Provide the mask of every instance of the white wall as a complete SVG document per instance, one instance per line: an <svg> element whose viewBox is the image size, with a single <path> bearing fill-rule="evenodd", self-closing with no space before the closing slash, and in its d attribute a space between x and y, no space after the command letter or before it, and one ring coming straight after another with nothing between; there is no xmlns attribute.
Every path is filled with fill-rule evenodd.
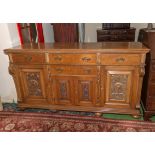
<svg viewBox="0 0 155 155"><path fill-rule="evenodd" d="M14 23L10 23L8 24L7 24L9 32L11 38L11 42L12 46L16 46L20 44L18 33L16 24Z"/></svg>
<svg viewBox="0 0 155 155"><path fill-rule="evenodd" d="M15 24L0 24L0 35L1 33L0 40L0 95L2 98L2 102L12 102L17 100L17 97L14 83L12 77L9 75L8 70L9 61L8 56L4 54L3 49L7 48L12 47L13 44L18 42L17 35L16 31L14 30L15 26ZM11 34L10 32L11 30Z"/></svg>
<svg viewBox="0 0 155 155"><path fill-rule="evenodd" d="M45 42L54 42L54 37L53 30L53 26L49 23L43 23L43 28L44 38Z"/></svg>
<svg viewBox="0 0 155 155"><path fill-rule="evenodd" d="M96 31L97 29L101 29L102 28L102 24L100 23L86 23L85 26L85 42L97 42L97 35Z"/></svg>

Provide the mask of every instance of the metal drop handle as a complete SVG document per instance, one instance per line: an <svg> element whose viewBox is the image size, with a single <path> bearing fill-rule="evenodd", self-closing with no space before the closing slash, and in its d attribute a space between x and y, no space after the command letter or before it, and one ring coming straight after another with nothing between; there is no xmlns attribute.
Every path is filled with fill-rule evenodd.
<svg viewBox="0 0 155 155"><path fill-rule="evenodd" d="M90 61L92 59L88 57L83 57L82 60L85 61Z"/></svg>
<svg viewBox="0 0 155 155"><path fill-rule="evenodd" d="M25 60L29 62L33 59L32 58L31 56L27 56L26 58L25 56Z"/></svg>
<svg viewBox="0 0 155 155"><path fill-rule="evenodd" d="M125 60L125 58L124 58L120 57L122 58L118 58L117 57L116 62L124 62Z"/></svg>
<svg viewBox="0 0 155 155"><path fill-rule="evenodd" d="M62 57L61 56L57 56L53 59L60 61L62 60Z"/></svg>
<svg viewBox="0 0 155 155"><path fill-rule="evenodd" d="M56 68L55 70L60 73L63 72L64 69L60 68Z"/></svg>

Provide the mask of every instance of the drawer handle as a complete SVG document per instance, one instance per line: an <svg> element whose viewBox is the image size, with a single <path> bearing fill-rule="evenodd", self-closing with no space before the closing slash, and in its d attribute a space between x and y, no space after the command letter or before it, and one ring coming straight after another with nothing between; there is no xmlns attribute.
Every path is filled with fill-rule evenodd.
<svg viewBox="0 0 155 155"><path fill-rule="evenodd" d="M125 58L118 58L117 57L116 62L124 62L125 60Z"/></svg>
<svg viewBox="0 0 155 155"><path fill-rule="evenodd" d="M25 60L29 62L32 61L32 57L31 56L27 56L26 58L25 56Z"/></svg>
<svg viewBox="0 0 155 155"><path fill-rule="evenodd" d="M62 57L61 56L57 56L53 59L60 61L62 60Z"/></svg>
<svg viewBox="0 0 155 155"><path fill-rule="evenodd" d="M88 62L86 61L90 61L92 59L88 57L83 57L82 60Z"/></svg>
<svg viewBox="0 0 155 155"><path fill-rule="evenodd" d="M84 69L84 71L86 74L90 74L91 73L91 69Z"/></svg>
<svg viewBox="0 0 155 155"><path fill-rule="evenodd" d="M56 68L55 70L59 73L63 72L64 69L60 68Z"/></svg>

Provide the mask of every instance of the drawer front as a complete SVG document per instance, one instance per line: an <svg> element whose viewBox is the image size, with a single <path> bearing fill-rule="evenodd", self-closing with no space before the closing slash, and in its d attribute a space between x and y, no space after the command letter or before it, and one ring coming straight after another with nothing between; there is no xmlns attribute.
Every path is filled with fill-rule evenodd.
<svg viewBox="0 0 155 155"><path fill-rule="evenodd" d="M99 35L97 39L99 40L97 41L134 41L134 35Z"/></svg>
<svg viewBox="0 0 155 155"><path fill-rule="evenodd" d="M150 82L149 91L149 96L154 98L155 100L155 84L151 84Z"/></svg>
<svg viewBox="0 0 155 155"><path fill-rule="evenodd" d="M154 83L155 85L155 71L154 71L149 74L151 74L150 78L152 83Z"/></svg>
<svg viewBox="0 0 155 155"><path fill-rule="evenodd" d="M110 31L110 34L125 35L132 34L134 35L135 31L136 30L132 29L126 30L128 29L125 30L120 30Z"/></svg>
<svg viewBox="0 0 155 155"><path fill-rule="evenodd" d="M102 54L101 57L101 64L104 65L139 65L140 63L141 58L140 55L136 54Z"/></svg>
<svg viewBox="0 0 155 155"><path fill-rule="evenodd" d="M57 65L54 65L50 66L50 68L51 74L56 75L96 75L97 73L97 67L95 66L90 66L92 67L88 66L80 66L82 67L78 66L67 66Z"/></svg>
<svg viewBox="0 0 155 155"><path fill-rule="evenodd" d="M155 61L153 59L151 62L151 67L152 71L154 71L155 73Z"/></svg>
<svg viewBox="0 0 155 155"><path fill-rule="evenodd" d="M45 54L41 53L33 54L35 53L31 54L33 53L25 53L27 54L24 53L22 54L12 54L11 56L13 63L26 64L24 63L29 64L36 64L45 63L46 62L45 58Z"/></svg>
<svg viewBox="0 0 155 155"><path fill-rule="evenodd" d="M99 30L97 31L97 35L128 35L129 34L134 35L135 33L135 29L124 29L118 30L114 29L116 30Z"/></svg>
<svg viewBox="0 0 155 155"><path fill-rule="evenodd" d="M152 110L150 111L155 110L155 97L148 97L147 106L147 110Z"/></svg>
<svg viewBox="0 0 155 155"><path fill-rule="evenodd" d="M65 64L78 65L76 64L81 65L95 65L96 63L96 58L97 60L96 54L49 54L49 62L52 64Z"/></svg>

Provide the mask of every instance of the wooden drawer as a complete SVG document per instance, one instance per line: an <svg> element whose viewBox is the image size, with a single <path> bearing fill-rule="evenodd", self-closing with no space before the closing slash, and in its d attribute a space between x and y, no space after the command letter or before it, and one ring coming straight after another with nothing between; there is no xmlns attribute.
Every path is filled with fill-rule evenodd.
<svg viewBox="0 0 155 155"><path fill-rule="evenodd" d="M64 74L69 75L96 75L97 73L97 67L95 66L67 66L57 65L54 65L50 66L50 68L51 74L58 75L66 75Z"/></svg>
<svg viewBox="0 0 155 155"><path fill-rule="evenodd" d="M139 65L140 63L141 58L140 55L136 54L102 54L101 57L101 64L104 65Z"/></svg>
<svg viewBox="0 0 155 155"><path fill-rule="evenodd" d="M135 29L118 29L112 30L113 29L109 30L97 30L97 35L128 35L129 34L134 35L135 33Z"/></svg>
<svg viewBox="0 0 155 155"><path fill-rule="evenodd" d="M149 74L151 75L150 78L152 83L155 83L155 71L153 71Z"/></svg>
<svg viewBox="0 0 155 155"><path fill-rule="evenodd" d="M148 102L147 100L148 105L147 103L147 109L150 110L155 110L155 97L148 97Z"/></svg>
<svg viewBox="0 0 155 155"><path fill-rule="evenodd" d="M155 61L153 60L151 60L151 67L152 71L154 71L155 73Z"/></svg>
<svg viewBox="0 0 155 155"><path fill-rule="evenodd" d="M76 64L81 65L95 65L96 63L96 54L49 54L49 62L52 64L65 64L78 65Z"/></svg>
<svg viewBox="0 0 155 155"><path fill-rule="evenodd" d="M134 41L134 35L101 35L99 36L98 37L98 41Z"/></svg>
<svg viewBox="0 0 155 155"><path fill-rule="evenodd" d="M24 63L29 64L38 64L45 63L46 59L45 61L45 54L41 53L35 53L37 54L33 53L34 54L30 53L23 53L17 54L19 53L15 54L11 54L11 58L13 62L13 63L26 64Z"/></svg>
<svg viewBox="0 0 155 155"><path fill-rule="evenodd" d="M151 84L150 82L149 89L149 95L150 97L154 97L155 99L155 84Z"/></svg>

